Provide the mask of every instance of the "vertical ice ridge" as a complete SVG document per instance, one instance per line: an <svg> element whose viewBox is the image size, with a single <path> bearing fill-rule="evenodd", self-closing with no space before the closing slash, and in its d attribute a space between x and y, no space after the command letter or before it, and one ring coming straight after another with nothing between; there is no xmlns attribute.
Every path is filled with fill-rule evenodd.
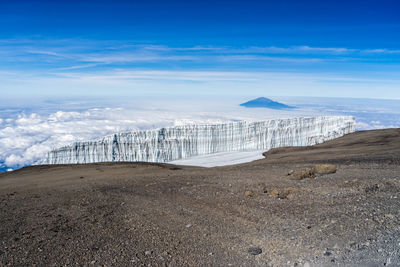
<svg viewBox="0 0 400 267"><path fill-rule="evenodd" d="M278 119L256 122L250 122L242 121L223 124L205 125L187 125L142 131L114 134L95 141L76 142L71 145L52 150L43 161L43 164L61 164L129 161L166 162L196 156L222 152L258 150L268 150L272 148L287 146L301 146L312 145L336 138L355 131L355 122L353 117L345 116L324 116L326 117Z"/></svg>

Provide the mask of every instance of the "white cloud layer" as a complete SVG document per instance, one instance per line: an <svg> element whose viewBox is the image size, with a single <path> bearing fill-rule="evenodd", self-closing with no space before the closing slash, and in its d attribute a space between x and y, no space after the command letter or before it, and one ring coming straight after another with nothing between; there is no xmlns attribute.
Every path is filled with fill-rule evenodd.
<svg viewBox="0 0 400 267"><path fill-rule="evenodd" d="M119 108L104 108L102 109L90 109L81 112L69 111L58 111L51 113L46 116L35 113L27 114L19 114L14 118L5 120L1 119L0 132L0 163L3 162L6 166L15 167L20 167L29 164L40 163L47 152L53 148L69 144L75 141L88 140L95 139L112 133L177 125L196 122L199 123L219 123L229 121L236 119L246 119L246 116L234 116L230 113L225 114L224 112L216 114L194 111L187 111L183 112L170 110L130 110Z"/></svg>
<svg viewBox="0 0 400 267"><path fill-rule="evenodd" d="M220 99L216 98L208 99L193 98L187 100L151 101L147 102L137 98L136 102L129 100L122 107L102 108L88 108L72 110L61 105L60 108L46 113L41 113L40 108L36 111L30 112L4 113L10 108L0 109L0 162L0 170L6 166L14 168L40 163L48 151L54 148L69 144L75 141L92 140L112 133L163 127L193 123L219 123L238 120L251 120L255 121L276 118L285 118L299 116L341 115L352 115L356 117L358 130L400 127L399 105L400 101L375 100L367 103L363 100L325 99L321 98L311 99L307 98L301 99L294 98L281 101L299 107L294 110L246 109L237 105L246 99ZM66 104L71 106L71 102Z"/></svg>

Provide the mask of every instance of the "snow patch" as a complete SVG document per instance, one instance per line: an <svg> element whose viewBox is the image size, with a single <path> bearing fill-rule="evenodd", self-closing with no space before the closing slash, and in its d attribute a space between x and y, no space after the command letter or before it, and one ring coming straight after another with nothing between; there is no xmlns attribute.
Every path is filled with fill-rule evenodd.
<svg viewBox="0 0 400 267"><path fill-rule="evenodd" d="M231 165L249 162L265 158L262 154L266 151L264 150L258 150L256 151L250 151L228 152L224 152L207 155L191 157L191 158L184 159L172 161L168 163L179 165L197 166L206 167L211 167Z"/></svg>

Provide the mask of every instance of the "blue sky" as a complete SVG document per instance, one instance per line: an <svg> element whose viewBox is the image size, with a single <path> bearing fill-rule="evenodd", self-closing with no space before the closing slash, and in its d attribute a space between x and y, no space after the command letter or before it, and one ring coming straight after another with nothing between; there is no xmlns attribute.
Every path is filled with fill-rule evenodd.
<svg viewBox="0 0 400 267"><path fill-rule="evenodd" d="M0 171L39 162L50 148L80 140L87 140L122 131L159 127L194 122L213 123L225 121L293 116L340 115L356 116L358 129L399 127L400 84L400 1L378 0L260 1L98 1L46 1L2 0L0 6ZM289 115L283 112L275 113L268 109L247 110L237 105L259 95L299 107ZM399 100L368 100L364 98L383 98Z"/></svg>
<svg viewBox="0 0 400 267"><path fill-rule="evenodd" d="M0 1L0 91L3 97L22 97L39 96L48 97L81 96L191 95L212 94L218 95L363 97L400 99L400 3L394 1L167 1Z"/></svg>

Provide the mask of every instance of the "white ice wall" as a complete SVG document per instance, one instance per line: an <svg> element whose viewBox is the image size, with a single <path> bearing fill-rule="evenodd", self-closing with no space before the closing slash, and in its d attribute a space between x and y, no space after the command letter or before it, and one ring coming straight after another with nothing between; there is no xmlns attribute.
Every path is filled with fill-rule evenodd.
<svg viewBox="0 0 400 267"><path fill-rule="evenodd" d="M256 122L249 122L243 121L224 124L206 125L188 125L110 135L95 141L78 142L49 152L42 164L59 164L128 161L166 162L200 155L204 155L221 152L260 150L268 150L275 147L312 145L336 138L355 131L355 122L353 117L343 116L327 116L323 117L280 119Z"/></svg>

